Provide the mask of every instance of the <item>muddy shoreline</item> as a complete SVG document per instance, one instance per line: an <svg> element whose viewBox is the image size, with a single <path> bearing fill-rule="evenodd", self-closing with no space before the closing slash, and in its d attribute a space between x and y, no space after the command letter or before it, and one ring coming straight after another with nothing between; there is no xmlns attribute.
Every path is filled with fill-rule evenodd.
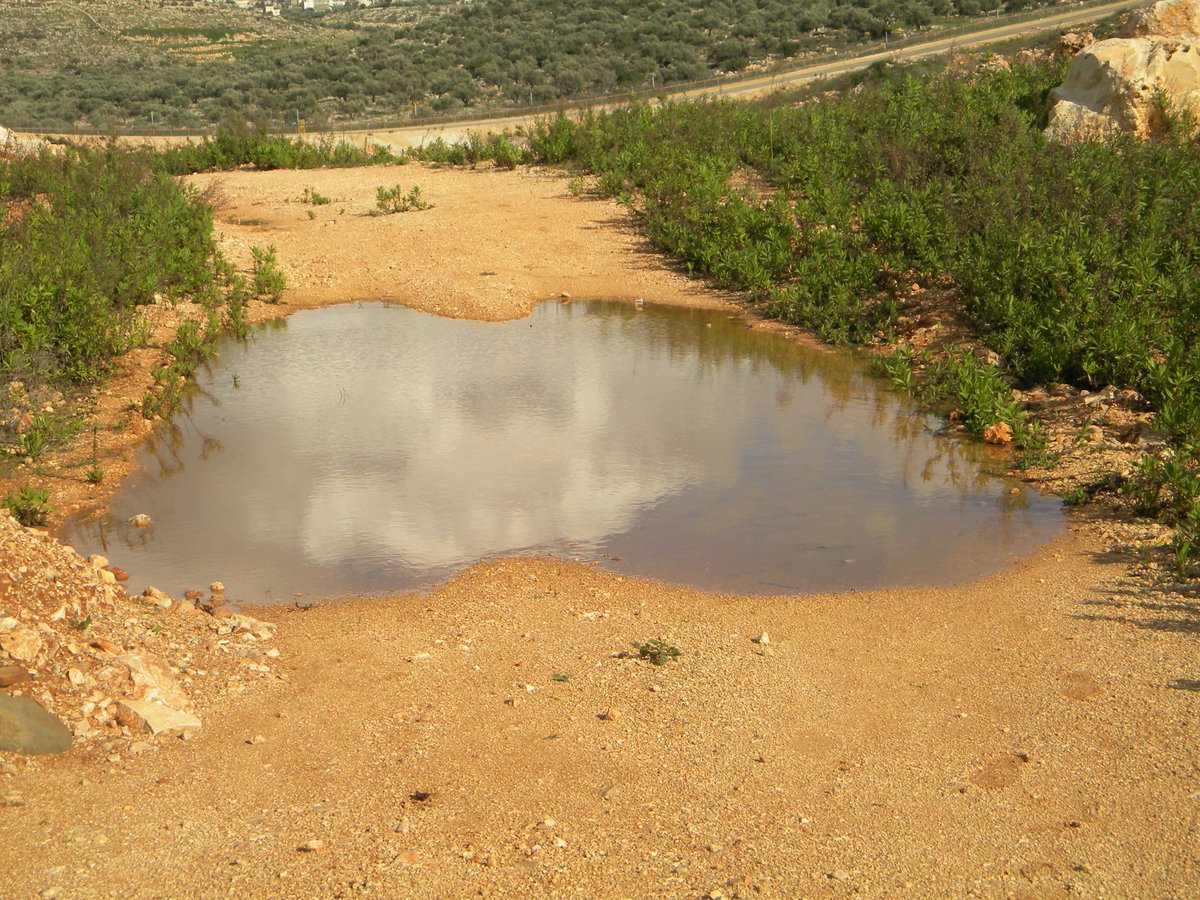
<svg viewBox="0 0 1200 900"><path fill-rule="evenodd" d="M1200 870L1200 765L1194 593L1130 569L1129 546L1162 544L1149 525L1083 517L1063 536L997 575L960 587L769 597L710 594L552 559L485 560L428 593L342 599L306 610L259 610L278 625L273 677L240 679L237 690L197 694L204 727L190 740L155 739L135 755L81 749L38 759L0 754L6 806L0 809L0 842L14 854L10 888L19 896L222 896L342 896L370 889L385 896L530 893L570 896L674 896L1182 894L1194 890ZM329 303L381 298L443 315L507 320L561 294L737 308L662 262L617 205L574 197L557 175L405 168L196 175L200 187L219 181L221 244L242 265L252 245L274 244L289 285L284 305L255 307L258 320ZM149 425L127 407L149 384L151 349L131 356L96 399L103 440L105 483L88 487L79 471L60 470L63 511L102 502ZM390 216L371 216L376 186L419 184L432 209ZM678 659L657 667L629 652L631 643L655 637L680 648ZM307 186L333 199L317 208L299 200ZM169 333L173 311L164 308L157 336Z"/></svg>

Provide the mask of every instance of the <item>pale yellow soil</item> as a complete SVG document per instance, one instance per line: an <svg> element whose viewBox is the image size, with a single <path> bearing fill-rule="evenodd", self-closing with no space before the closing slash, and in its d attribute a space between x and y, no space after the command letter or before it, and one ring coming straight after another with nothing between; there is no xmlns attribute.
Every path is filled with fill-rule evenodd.
<svg viewBox="0 0 1200 900"><path fill-rule="evenodd" d="M490 164L475 170L409 165L357 169L220 173L195 176L189 180L218 199L224 246L232 258L249 264L249 247L274 245L288 280L287 303L291 309L366 299L386 299L447 317L509 319L527 315L537 302L563 294L630 300L643 296L656 302L708 306L724 303L701 284L669 269L638 232L621 206L570 195L566 179L555 175L497 171ZM382 215L377 208L376 189L400 186L402 194L417 186L429 209ZM318 205L303 201L305 187L330 200Z"/></svg>
<svg viewBox="0 0 1200 900"><path fill-rule="evenodd" d="M764 598L709 595L561 561L514 559L481 563L429 594L340 599L307 610L251 610L278 625L272 674L194 696L204 726L190 742L159 737L138 755L91 747L34 760L0 757L0 855L7 869L0 894L23 898L58 889L62 896L340 896L369 889L378 896L810 896L860 894L880 896L1187 896L1200 894L1200 669L1196 643L1200 620L1195 589L1149 586L1107 549L1097 529L1082 525L1000 575L957 588ZM222 233L232 256L245 262L250 244L274 244L291 283L285 306L257 310L260 317L326 303L383 297L449 315L507 319L558 293L686 303L724 304L646 250L620 206L570 197L564 179L541 175L408 168L201 176L223 184ZM419 185L432 210L371 217L376 185ZM613 655L660 635L682 653L663 667ZM297 201L306 185L334 200L316 208Z"/></svg>

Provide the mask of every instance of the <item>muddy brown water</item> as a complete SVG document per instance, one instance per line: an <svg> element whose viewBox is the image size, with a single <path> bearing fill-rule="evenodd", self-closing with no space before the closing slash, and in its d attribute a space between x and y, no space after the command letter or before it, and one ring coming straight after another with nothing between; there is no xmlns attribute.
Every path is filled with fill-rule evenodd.
<svg viewBox="0 0 1200 900"><path fill-rule="evenodd" d="M864 373L861 359L803 347L721 312L580 301L542 304L528 319L499 323L453 320L375 302L304 311L259 330L248 341L225 340L172 420L156 430L103 517L69 522L61 537L83 553L102 552L131 573L131 588L151 584L175 594L220 579L236 601L259 603L427 586L484 557L531 552L593 561L614 571L723 591L766 594L963 582L997 569L1062 529L1061 503L982 470L985 448L934 433L938 423ZM126 524L138 512L153 518L149 529Z"/></svg>

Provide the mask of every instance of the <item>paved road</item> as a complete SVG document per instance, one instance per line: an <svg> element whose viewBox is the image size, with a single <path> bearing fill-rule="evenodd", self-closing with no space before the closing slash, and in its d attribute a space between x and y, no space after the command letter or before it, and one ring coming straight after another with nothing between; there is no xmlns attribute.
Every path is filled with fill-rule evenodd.
<svg viewBox="0 0 1200 900"><path fill-rule="evenodd" d="M974 47L1048 30L1072 27L1097 21L1113 14L1146 4L1144 0L1120 0L1102 5L1049 13L1036 19L1003 25L969 34L938 38L894 50L885 50L861 56L706 87L681 90L667 94L671 99L690 99L707 96L720 96L746 98L805 83L819 78L835 76L863 69L883 60L914 60L963 48ZM439 137L451 143L470 132L493 133L528 125L539 116L526 114L513 115L433 125L425 125L363 133L366 138L398 148L416 146Z"/></svg>

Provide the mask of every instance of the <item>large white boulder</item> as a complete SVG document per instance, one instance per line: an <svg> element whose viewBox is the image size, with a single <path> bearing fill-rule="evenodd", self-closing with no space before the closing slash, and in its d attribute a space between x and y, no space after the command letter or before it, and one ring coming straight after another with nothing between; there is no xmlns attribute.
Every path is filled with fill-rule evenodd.
<svg viewBox="0 0 1200 900"><path fill-rule="evenodd" d="M38 153L45 146L45 142L39 139L22 137L8 128L0 126L0 158L32 155Z"/></svg>
<svg viewBox="0 0 1200 900"><path fill-rule="evenodd" d="M1137 13L1122 30L1120 37L1094 43L1080 51L1070 66L1065 82L1051 92L1052 105L1046 134L1051 140L1068 141L1100 137L1119 131L1128 131L1145 138L1162 131L1164 101L1172 110L1189 112L1200 122L1200 0L1163 0Z"/></svg>

